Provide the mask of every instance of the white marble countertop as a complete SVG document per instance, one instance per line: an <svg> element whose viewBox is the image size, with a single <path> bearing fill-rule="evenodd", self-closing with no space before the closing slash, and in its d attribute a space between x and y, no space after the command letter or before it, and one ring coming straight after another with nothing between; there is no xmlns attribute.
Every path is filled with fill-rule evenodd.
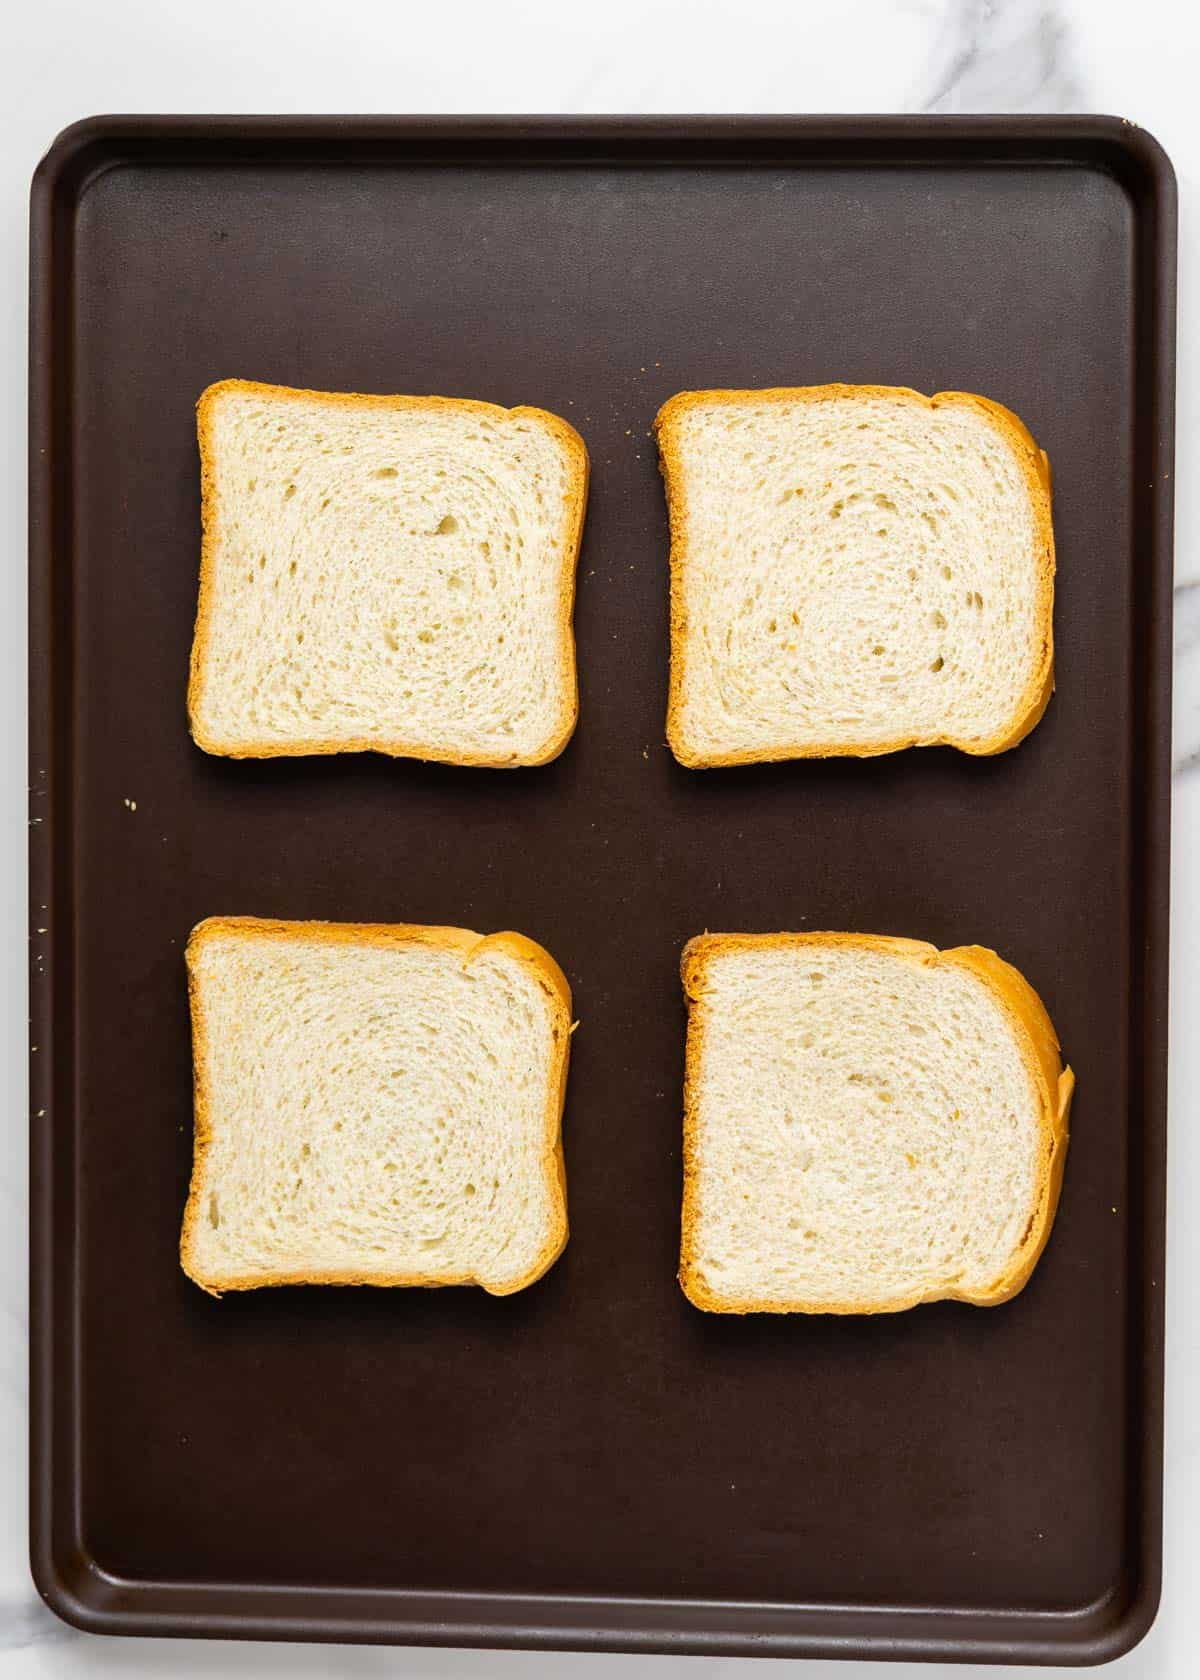
<svg viewBox="0 0 1200 1680"><path fill-rule="evenodd" d="M26 206L29 175L51 137L74 118L101 111L623 112L1105 111L1136 119L1165 145L1178 171L1181 201L1175 779L1165 1572L1161 1615L1143 1645L1116 1666L1127 1680L1190 1676L1196 1669L1195 1585L1200 1579L1200 1219L1200 1138L1186 1094L1200 1085L1200 940L1200 754L1200 504L1187 469L1200 427L1200 280L1193 213L1200 174L1200 22L1176 0L893 0L611 0L586 8L554 0L442 0L418 7L377 0L332 7L324 0L37 0L8 20L0 81L0 551L0 997L0 1670L11 1676L399 1676L466 1680L473 1676L745 1677L779 1671L736 1660L506 1654L93 1638L66 1628L40 1604L26 1562L25 595ZM805 1674L904 1676L913 1666L812 1663Z"/></svg>

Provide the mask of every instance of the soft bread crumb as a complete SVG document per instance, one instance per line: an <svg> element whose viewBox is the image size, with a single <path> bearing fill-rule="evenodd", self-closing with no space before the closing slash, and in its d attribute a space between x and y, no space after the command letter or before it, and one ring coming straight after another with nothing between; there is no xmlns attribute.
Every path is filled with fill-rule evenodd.
<svg viewBox="0 0 1200 1680"><path fill-rule="evenodd" d="M872 754L941 741L978 754L1012 747L1040 718L1051 693L1054 550L1046 459L1015 415L988 400L955 392L929 399L901 388L827 386L763 391L681 393L663 406L656 423L671 520L672 662L668 733L675 755L690 766L837 754Z"/></svg>
<svg viewBox="0 0 1200 1680"><path fill-rule="evenodd" d="M577 698L571 611L588 476L587 450L569 423L544 411L438 398L374 397L300 391L233 380L208 388L198 406L204 525L200 594L189 691L191 731L204 750L235 757L365 750L459 763L513 766L545 762L562 750L576 722Z"/></svg>
<svg viewBox="0 0 1200 1680"><path fill-rule="evenodd" d="M684 954L683 975L689 1011L685 1108L685 1183L680 1278L694 1304L713 1311L879 1312L948 1296L990 1305L1022 1288L1046 1240L1054 1214L1067 1146L1066 1118L1073 1083L1042 1005L1020 975L992 953L974 947L943 953L913 941L849 935L717 935L694 939Z"/></svg>
<svg viewBox="0 0 1200 1680"><path fill-rule="evenodd" d="M570 1035L570 994L562 974L544 950L514 933L482 937L462 929L274 922L216 917L195 929L188 945L196 1088L194 1169L181 1240L183 1270L210 1293L282 1283L479 1284L492 1293L507 1294L536 1280L560 1253L566 1238L565 1186L559 1132Z"/></svg>

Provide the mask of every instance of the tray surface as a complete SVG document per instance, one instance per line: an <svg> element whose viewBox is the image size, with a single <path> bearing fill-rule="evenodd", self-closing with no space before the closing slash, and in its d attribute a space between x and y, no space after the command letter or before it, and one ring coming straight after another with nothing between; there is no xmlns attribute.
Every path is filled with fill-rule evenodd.
<svg viewBox="0 0 1200 1680"><path fill-rule="evenodd" d="M1159 1582L1174 203L1170 166L1144 134L1106 119L464 123L371 120L99 119L62 137L34 181L32 302L33 1564L42 1592L70 1620L109 1631L1078 1662L1116 1655L1150 1625ZM1052 457L1058 549L1058 691L1041 726L1013 753L982 761L937 748L882 758L687 772L666 751L667 519L649 426L662 399L685 387L818 383L834 379L980 391L1014 407ZM183 702L199 555L195 396L228 375L335 390L433 392L551 408L579 426L594 466L576 609L582 720L562 758L539 770L474 771L360 757L241 763L207 758L188 741ZM1024 1294L993 1312L948 1303L885 1319L710 1319L689 1306L676 1286L684 1020L677 957L693 932L784 928L876 931L996 946L1042 993L1079 1079L1063 1200L1050 1245ZM190 1058L182 949L192 923L213 912L513 927L544 943L569 974L579 1017L564 1124L572 1237L562 1260L528 1292L277 1290L211 1301L180 1273L176 1245L191 1156Z"/></svg>

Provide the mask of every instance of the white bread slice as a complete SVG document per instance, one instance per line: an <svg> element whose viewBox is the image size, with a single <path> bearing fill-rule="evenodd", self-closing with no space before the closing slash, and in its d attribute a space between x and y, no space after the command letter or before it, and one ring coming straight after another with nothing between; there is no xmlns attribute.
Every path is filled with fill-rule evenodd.
<svg viewBox="0 0 1200 1680"><path fill-rule="evenodd" d="M195 927L186 950L194 1038L195 1161L180 1242L183 1270L209 1293L291 1283L425 1285L477 1283L494 1295L518 1291L544 1274L567 1242L565 1176L560 1135L571 1026L568 982L546 950L516 933L481 936L461 928L288 922L216 916Z"/></svg>
<svg viewBox="0 0 1200 1680"><path fill-rule="evenodd" d="M707 1311L865 1314L897 1311L942 1298L994 1306L1025 1285L1046 1243L1056 1210L1067 1149L1067 1118L1074 1080L1040 999L1017 971L984 947L943 951L910 939L818 933L701 936L683 954L682 977L689 1008L685 1094L681 1285L692 1303Z"/></svg>
<svg viewBox="0 0 1200 1680"><path fill-rule="evenodd" d="M198 403L203 529L200 584L188 697L192 737L208 753L245 757L366 751L470 765L514 766L544 763L560 753L576 725L577 693L572 619L575 573L586 499L589 460L582 440L566 421L540 410L444 398L319 393L229 379L206 389Z"/></svg>
<svg viewBox="0 0 1200 1680"><path fill-rule="evenodd" d="M671 528L671 675L666 734L677 759L691 767L830 755L870 756L916 745L949 744L971 754L993 754L1014 746L1041 718L1053 687L1052 627L1054 556L1048 460L1016 416L990 400L954 391L929 398L905 388L831 385L810 388L684 392L667 401L655 420Z"/></svg>

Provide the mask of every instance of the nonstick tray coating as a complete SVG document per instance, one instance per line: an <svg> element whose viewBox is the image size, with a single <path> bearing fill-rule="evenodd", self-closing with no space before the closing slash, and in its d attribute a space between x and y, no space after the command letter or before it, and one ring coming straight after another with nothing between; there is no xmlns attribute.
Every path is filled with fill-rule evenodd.
<svg viewBox="0 0 1200 1680"><path fill-rule="evenodd" d="M37 172L32 201L31 651L32 1087L32 1558L41 1592L71 1622L109 1632L1087 1663L1127 1650L1153 1619L1160 1573L1174 260L1174 179L1154 141L1115 119L534 120L109 118L68 130ZM506 774L358 757L237 763L206 757L189 742L183 706L200 543L194 401L208 382L230 375L340 391L429 392L548 407L578 425L594 465L576 608L582 721L561 759ZM978 761L949 750L689 773L665 749L668 527L649 425L677 389L833 381L980 391L1015 408L1052 457L1058 546L1058 691L1042 724L1013 753ZM1043 995L1079 1079L1063 1200L1050 1245L1024 1294L991 1312L949 1303L876 1319L704 1317L676 1286L684 1013L676 970L683 942L703 929L857 929L995 946ZM562 1261L525 1293L287 1289L209 1300L179 1270L176 1245L191 1156L190 1051L182 953L190 926L210 913L515 927L545 944L569 974L579 1021L564 1122L572 1237Z"/></svg>

